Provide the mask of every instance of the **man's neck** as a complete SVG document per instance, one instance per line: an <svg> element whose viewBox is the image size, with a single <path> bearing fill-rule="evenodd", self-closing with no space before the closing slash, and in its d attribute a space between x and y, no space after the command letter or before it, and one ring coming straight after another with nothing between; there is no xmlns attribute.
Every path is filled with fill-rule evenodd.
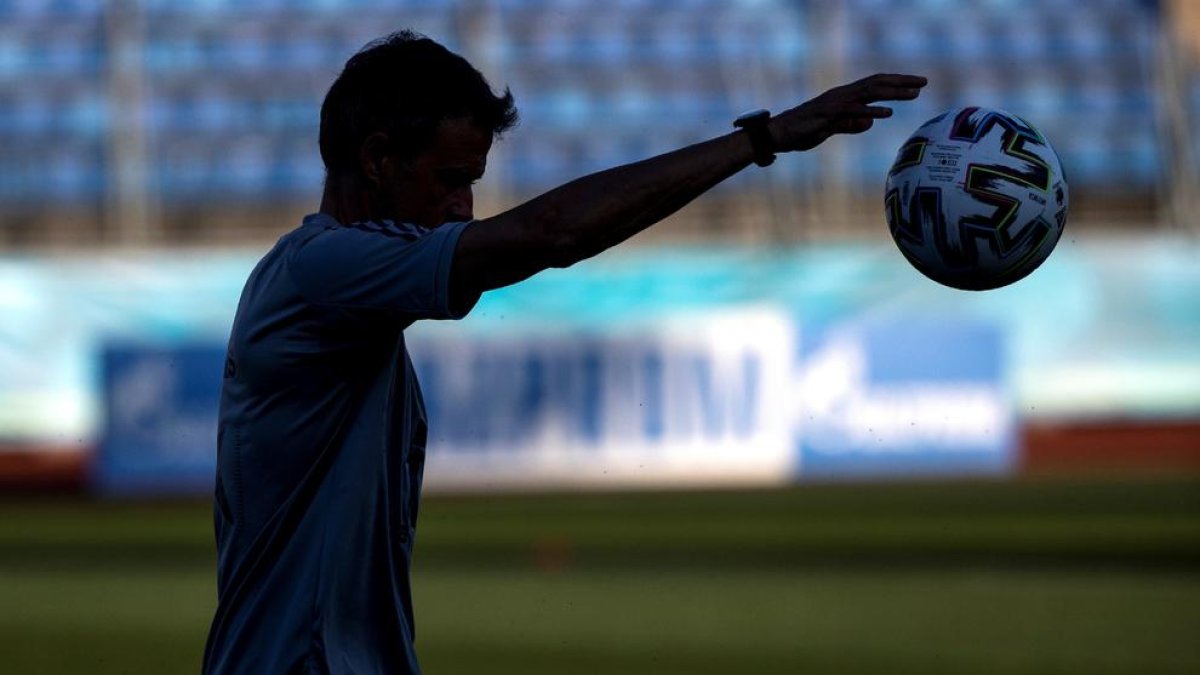
<svg viewBox="0 0 1200 675"><path fill-rule="evenodd" d="M332 217L342 224L366 221L374 219L368 195L355 180L342 177L327 177L320 205L319 211Z"/></svg>

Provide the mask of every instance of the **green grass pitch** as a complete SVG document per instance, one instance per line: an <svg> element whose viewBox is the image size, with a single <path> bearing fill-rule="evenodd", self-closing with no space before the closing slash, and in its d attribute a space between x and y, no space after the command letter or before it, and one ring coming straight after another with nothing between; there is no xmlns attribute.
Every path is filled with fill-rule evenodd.
<svg viewBox="0 0 1200 675"><path fill-rule="evenodd" d="M1135 482L992 482L886 485L811 485L786 490L427 498L422 507L415 576L419 651L429 675L461 673L586 674L829 673L1132 674L1200 673L1200 481L1185 479ZM46 674L196 673L214 601L213 554L208 506L200 503L91 503L83 500L7 500L0 503L0 646L5 672Z"/></svg>

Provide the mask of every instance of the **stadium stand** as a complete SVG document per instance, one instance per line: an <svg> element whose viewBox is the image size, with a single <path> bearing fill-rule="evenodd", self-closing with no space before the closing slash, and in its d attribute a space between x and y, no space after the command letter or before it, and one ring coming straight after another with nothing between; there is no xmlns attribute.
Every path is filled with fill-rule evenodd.
<svg viewBox="0 0 1200 675"><path fill-rule="evenodd" d="M104 153L109 122L103 77L106 55L98 2L53 3L7 2L0 10L0 144L5 149L0 155L0 198L8 209L35 208L38 203L53 198L70 204L101 198L106 180Z"/></svg>
<svg viewBox="0 0 1200 675"><path fill-rule="evenodd" d="M152 188L167 200L186 204L216 199L278 202L311 197L320 191L322 170L315 144L320 98L346 58L380 32L379 26L396 23L395 14L382 2L305 2L300 10L284 12L282 2L261 1L235 3L152 3L147 7L144 58L149 93L146 99L153 165L166 169L155 173ZM432 35L453 35L439 3L404 3L403 22ZM354 9L351 19L330 12Z"/></svg>
<svg viewBox="0 0 1200 675"><path fill-rule="evenodd" d="M803 14L789 3L772 1L732 3L698 0L658 5L655 12L635 12L639 3L632 2L587 6L571 13L556 11L571 2L512 2L500 2L498 43L504 46L499 71L512 74L510 82L531 133L513 136L510 152L514 184L520 194L544 189L564 179L655 154L708 137L725 128L733 117L746 109L767 104L773 92L805 90L805 72L798 66L812 56Z"/></svg>
<svg viewBox="0 0 1200 675"><path fill-rule="evenodd" d="M1040 128L1058 149L1074 188L1135 192L1151 189L1158 180L1161 163L1153 73L1156 14L1140 3L1107 1L1082 4L1013 0L949 4L938 0L898 3L891 0L853 0L845 4L840 30L846 37L843 58L852 72L870 72L903 64L911 70L926 73L939 84L937 94L903 110L914 124L894 124L874 135L859 162L852 162L851 180L866 181L885 172L897 147L911 126L949 106L969 104L997 107L1021 114Z"/></svg>
<svg viewBox="0 0 1200 675"><path fill-rule="evenodd" d="M733 115L754 107L780 108L837 82L884 69L927 73L938 85L862 142L833 144L821 157L786 157L767 175L747 171L717 191L761 201L763 192L816 201L829 188L872 204L896 147L920 122L947 107L966 104L995 106L1019 113L1037 124L1057 147L1082 206L1089 194L1141 203L1161 199L1165 153L1154 47L1162 29L1158 2L1103 0L1088 3L1024 0L846 0L837 4L800 0L621 0L599 4L576 0L302 0L138 0L110 3L93 0L0 0L0 200L0 240L17 245L20 226L63 211L78 240L121 241L123 234L108 203L141 191L154 206L154 227L173 233L171 222L191 223L193 238L207 237L206 222L231 222L231 214L294 214L310 208L319 193L323 173L315 141L320 98L346 57L389 28L411 27L429 34L476 62L496 86L513 88L524 122L497 150L491 174L495 203L511 203L572 177L708 137L726 130ZM1185 94L1194 121L1200 117L1200 77L1194 67ZM129 182L129 166L144 166L143 177Z"/></svg>

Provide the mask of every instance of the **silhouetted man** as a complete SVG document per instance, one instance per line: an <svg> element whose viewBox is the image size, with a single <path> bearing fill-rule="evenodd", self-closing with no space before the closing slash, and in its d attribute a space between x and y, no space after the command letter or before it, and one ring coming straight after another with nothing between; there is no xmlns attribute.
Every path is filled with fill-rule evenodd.
<svg viewBox="0 0 1200 675"><path fill-rule="evenodd" d="M426 449L427 424L421 394L405 345L403 330L419 319L461 319L483 293L589 258L665 218L704 192L751 164L770 165L775 153L812 149L835 133L861 133L892 111L873 102L916 98L926 79L907 75L877 75L830 91L772 118L765 110L739 118L737 131L672 152L574 180L493 218L474 220L471 186L484 174L491 143L517 121L511 92L497 97L476 68L432 40L404 31L373 43L351 58L328 92L321 111L320 150L328 173L320 209L283 237L257 265L245 285L229 339L219 418L219 456L214 513L218 547L218 606L205 651L206 675L338 674L393 675L418 673L409 572Z"/></svg>

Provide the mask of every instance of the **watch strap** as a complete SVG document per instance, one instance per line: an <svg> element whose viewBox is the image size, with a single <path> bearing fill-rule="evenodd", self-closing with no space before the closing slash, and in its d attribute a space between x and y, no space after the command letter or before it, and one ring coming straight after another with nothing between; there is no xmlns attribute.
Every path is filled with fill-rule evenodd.
<svg viewBox="0 0 1200 675"><path fill-rule="evenodd" d="M734 120L734 126L745 131L749 138L754 155L754 163L761 167L771 166L777 158L773 148L773 140L767 126L770 120L770 112L764 109L748 112Z"/></svg>

